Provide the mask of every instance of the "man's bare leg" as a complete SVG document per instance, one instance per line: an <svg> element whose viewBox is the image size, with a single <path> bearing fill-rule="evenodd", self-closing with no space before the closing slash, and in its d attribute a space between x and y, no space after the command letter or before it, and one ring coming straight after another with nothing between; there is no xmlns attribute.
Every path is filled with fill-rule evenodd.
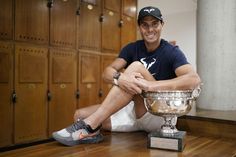
<svg viewBox="0 0 236 157"><path fill-rule="evenodd" d="M104 121L114 113L121 109L121 108L125 106L133 99L134 95L131 94L116 86L113 86L112 88L105 99L102 103L101 105L95 112L85 119L84 118L85 123L89 124L92 128L96 128ZM154 80L153 76L148 72L140 62L133 62L125 71L124 73L128 74L132 72L136 72L141 73L141 74L145 79L150 80ZM135 110L138 112L139 112L139 107L143 107L142 108L140 111L143 113L135 113L139 116L138 117L142 115L146 112L144 107L143 101L139 101L141 100L140 99L136 99L138 100L138 105Z"/></svg>
<svg viewBox="0 0 236 157"><path fill-rule="evenodd" d="M84 119L88 117L96 111L101 105L99 104L95 105L93 105L79 109L76 110L74 116L74 121L77 121L79 119ZM110 117L106 119L102 124L102 128L105 130L111 131L111 122Z"/></svg>
<svg viewBox="0 0 236 157"><path fill-rule="evenodd" d="M93 105L79 109L76 110L74 116L74 121L77 121L79 119L85 119L95 112L101 105L99 104L95 105ZM143 98L141 96L137 95L135 95L133 99L135 106L134 105L135 109L136 117L137 119L142 117L146 112L146 109L144 105L143 104ZM105 130L111 131L112 127L111 129L111 121L110 117L106 119L102 124L102 128Z"/></svg>
<svg viewBox="0 0 236 157"><path fill-rule="evenodd" d="M146 107L144 106L144 102L143 98L139 95L135 95L133 99L135 106L134 105L136 117L138 119L142 117L147 111Z"/></svg>
<svg viewBox="0 0 236 157"><path fill-rule="evenodd" d="M97 143L103 140L103 136L99 132L100 127L97 127L100 125L107 120L108 120L111 115L119 110L123 107L127 105L133 98L137 103L135 110L140 113L137 113L137 118L147 112L144 108L139 108L139 106L143 107L143 101L139 101L142 99L138 97L133 96L140 94L141 90L134 82L136 81L136 77L140 77L149 80L155 80L152 76L144 67L140 62L134 62L127 68L123 74L123 76L121 75L124 79L120 79L120 82L121 87L113 86L108 95L105 99L100 106L91 107L88 112L84 113L81 111L82 117L86 117L88 114L92 114L86 118L82 120L78 121L70 126L61 130L57 131L52 134L53 138L64 145L71 146L84 143ZM124 81L123 84L121 82ZM126 82L126 86L124 85Z"/></svg>
<svg viewBox="0 0 236 157"><path fill-rule="evenodd" d="M78 119L84 119L88 117L96 111L100 106L100 104L95 104L97 105L93 105L81 108L76 110L74 114L74 119L75 123Z"/></svg>

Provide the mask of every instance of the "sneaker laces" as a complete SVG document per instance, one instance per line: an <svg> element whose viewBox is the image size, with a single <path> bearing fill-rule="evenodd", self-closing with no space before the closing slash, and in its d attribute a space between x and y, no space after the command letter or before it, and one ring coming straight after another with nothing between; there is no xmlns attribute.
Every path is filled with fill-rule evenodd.
<svg viewBox="0 0 236 157"><path fill-rule="evenodd" d="M99 131L102 126L103 125L99 125L96 129L92 129L90 125L87 125L83 120L79 120L75 122L70 126L68 128L67 126L66 130L71 133L76 131L80 129L84 129L85 130L89 133L93 133Z"/></svg>
<svg viewBox="0 0 236 157"><path fill-rule="evenodd" d="M76 131L80 129L85 129L87 132L87 127L84 121L80 120L75 122L70 126L68 128L67 126L66 130L71 133Z"/></svg>

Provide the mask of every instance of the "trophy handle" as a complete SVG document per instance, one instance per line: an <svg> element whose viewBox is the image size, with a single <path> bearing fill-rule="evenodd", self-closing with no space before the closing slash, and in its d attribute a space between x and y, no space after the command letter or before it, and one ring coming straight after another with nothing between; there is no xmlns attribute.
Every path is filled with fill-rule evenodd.
<svg viewBox="0 0 236 157"><path fill-rule="evenodd" d="M192 99L196 100L196 98L198 98L200 94L201 90L200 86L199 86L192 91L192 96L191 94Z"/></svg>

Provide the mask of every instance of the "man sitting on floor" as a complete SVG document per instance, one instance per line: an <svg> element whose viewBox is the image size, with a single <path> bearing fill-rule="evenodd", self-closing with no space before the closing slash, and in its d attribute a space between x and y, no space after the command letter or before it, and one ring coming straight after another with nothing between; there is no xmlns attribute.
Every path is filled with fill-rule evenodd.
<svg viewBox="0 0 236 157"><path fill-rule="evenodd" d="M59 131L53 132L53 137L59 142L70 146L83 143L96 143L102 141L103 137L99 131L102 125L103 129L114 131L131 131L144 130L149 132L159 129L163 122L163 118L148 113L144 105L143 98L139 95L144 91L170 90L189 89L195 89L200 83L200 78L193 68L188 62L184 54L177 46L173 46L163 39L160 38L162 29L164 24L161 12L158 8L150 6L140 10L138 17L138 22L139 30L143 39L129 44L122 49L118 57L105 70L102 77L108 82L114 84L104 101L100 104L77 110L75 114L75 123L68 127Z"/></svg>

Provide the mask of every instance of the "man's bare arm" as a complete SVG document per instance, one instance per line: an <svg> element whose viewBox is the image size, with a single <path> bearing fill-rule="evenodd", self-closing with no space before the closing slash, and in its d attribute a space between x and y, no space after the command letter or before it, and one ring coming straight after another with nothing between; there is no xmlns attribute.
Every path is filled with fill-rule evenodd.
<svg viewBox="0 0 236 157"><path fill-rule="evenodd" d="M138 79L138 81L136 82L139 87L145 91L149 91L166 90L176 90L193 89L200 85L201 81L199 76L198 75L194 70L190 64L186 64L177 68L175 72L177 76L176 78L167 80L153 81L148 81L144 79Z"/></svg>
<svg viewBox="0 0 236 157"><path fill-rule="evenodd" d="M120 58L116 58L108 67L106 67L102 75L104 81L108 83L112 83L113 85L113 79L114 73L119 72L125 67L127 63L124 59Z"/></svg>

